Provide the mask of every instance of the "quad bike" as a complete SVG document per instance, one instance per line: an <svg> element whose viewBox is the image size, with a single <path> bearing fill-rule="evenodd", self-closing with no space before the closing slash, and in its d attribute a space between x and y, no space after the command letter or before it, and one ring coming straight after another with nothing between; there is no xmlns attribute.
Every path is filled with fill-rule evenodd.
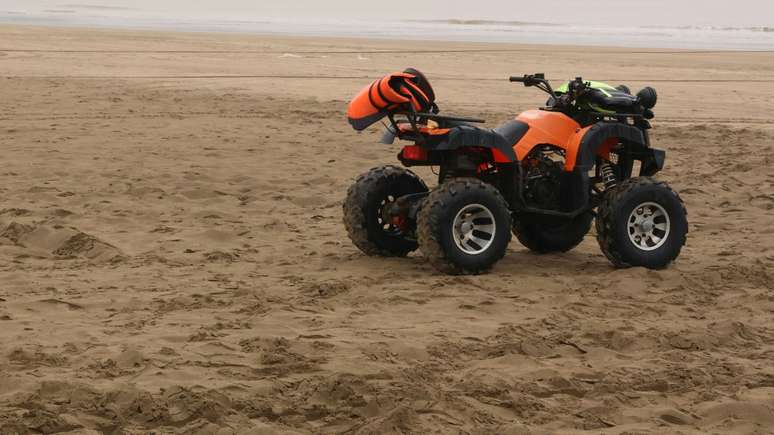
<svg viewBox="0 0 774 435"><path fill-rule="evenodd" d="M451 274L477 274L488 270L504 256L512 234L526 247L538 253L565 252L577 246L589 231L595 217L598 246L616 267L641 266L654 269L663 268L676 259L686 241L688 227L685 208L679 195L666 184L651 177L662 169L666 152L651 147L648 132L657 98L656 91L648 86L633 96L625 85L616 87L577 78L554 90L542 74L513 77L509 80L540 89L550 95L546 108L527 111L493 130L476 126L481 120L439 115L432 87L424 75L413 68L381 78L362 90L349 105L348 120L358 132L387 117L390 122L382 142L390 144L397 138L411 142L396 157L405 166L437 166L438 185L431 190L413 171L394 165L377 167L360 176L349 189L343 206L345 228L354 244L367 255L404 256L419 248L437 269ZM632 175L638 163L638 176Z"/></svg>

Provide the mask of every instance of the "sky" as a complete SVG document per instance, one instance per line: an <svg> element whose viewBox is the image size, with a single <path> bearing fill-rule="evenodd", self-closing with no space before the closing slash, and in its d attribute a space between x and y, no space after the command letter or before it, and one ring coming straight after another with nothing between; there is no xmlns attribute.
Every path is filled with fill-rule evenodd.
<svg viewBox="0 0 774 435"><path fill-rule="evenodd" d="M595 25L652 26L763 26L774 27L774 0L531 0L391 0L387 1L361 0L0 0L0 11L21 11L29 13L40 13L47 10L62 10L71 9L84 10L84 6L98 6L92 10L108 11L112 15L143 13L158 16L178 16L182 19L203 17L237 19L283 18L296 17L302 19L333 19L337 18L356 19L478 19L557 23L579 23Z"/></svg>

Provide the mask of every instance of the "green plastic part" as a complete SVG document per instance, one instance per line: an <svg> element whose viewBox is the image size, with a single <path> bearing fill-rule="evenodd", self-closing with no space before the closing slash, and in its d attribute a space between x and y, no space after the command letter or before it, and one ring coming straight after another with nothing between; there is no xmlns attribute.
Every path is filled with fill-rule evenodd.
<svg viewBox="0 0 774 435"><path fill-rule="evenodd" d="M616 88L606 83L597 81L585 81L588 87L598 90L608 97L611 97L610 91L619 91ZM616 113L615 111L606 109L595 104L583 103L580 107L600 113L611 115ZM555 88L555 93L560 94L568 93L570 82L566 82L556 89Z"/></svg>
<svg viewBox="0 0 774 435"><path fill-rule="evenodd" d="M616 91L616 88L606 83L597 81L585 81L586 84L593 89L597 89L606 93L607 95L607 91ZM557 93L566 93L569 89L569 83L571 82L566 82L554 91Z"/></svg>

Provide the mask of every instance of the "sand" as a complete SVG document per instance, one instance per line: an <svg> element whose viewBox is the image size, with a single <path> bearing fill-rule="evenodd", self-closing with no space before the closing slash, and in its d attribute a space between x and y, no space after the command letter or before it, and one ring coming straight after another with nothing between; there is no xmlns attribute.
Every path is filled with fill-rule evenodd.
<svg viewBox="0 0 774 435"><path fill-rule="evenodd" d="M430 434L561 434L770 433L774 423L774 171L774 53L667 53L639 50L322 39L20 27L0 27L0 57L0 433L86 433ZM689 211L690 236L679 262L667 270L613 269L600 252L593 233L572 253L536 256L512 240L507 256L489 275L453 278L435 272L418 253L405 259L368 258L349 244L341 220L341 201L351 180L373 166L394 162L398 147L377 144L378 128L358 135L345 124L346 101L373 77L408 66L422 68L434 83L444 112L486 117L492 126L545 101L542 94L504 81L508 75L543 71L557 79L585 77L660 89L653 143L668 152L663 178L680 191Z"/></svg>

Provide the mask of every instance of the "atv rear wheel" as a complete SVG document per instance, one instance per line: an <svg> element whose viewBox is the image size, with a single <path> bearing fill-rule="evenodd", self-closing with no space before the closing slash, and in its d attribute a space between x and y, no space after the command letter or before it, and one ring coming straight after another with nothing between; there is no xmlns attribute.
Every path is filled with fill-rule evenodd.
<svg viewBox="0 0 774 435"><path fill-rule="evenodd" d="M532 251L539 253L566 252L576 247L590 230L593 217L590 213L585 213L572 219L546 217L541 220L534 219L526 220L515 220L512 229L514 234L523 245Z"/></svg>
<svg viewBox="0 0 774 435"><path fill-rule="evenodd" d="M431 192L422 207L417 220L417 230L420 249L434 267L443 272L451 274L477 274L487 271L504 256L510 239L511 215L507 203L498 190L492 186L480 180L472 178L458 178L444 183Z"/></svg>
<svg viewBox="0 0 774 435"><path fill-rule="evenodd" d="M401 196L429 191L427 186L417 175L406 169L391 164L372 169L359 177L349 189L343 205L344 223L350 239L364 253L371 256L402 257L417 249L418 245L413 234L413 223L402 221L396 222L385 220L383 210Z"/></svg>
<svg viewBox="0 0 774 435"><path fill-rule="evenodd" d="M648 177L638 177L624 181L605 195L598 209L596 224L598 242L604 254L616 267L641 266L652 269L663 268L676 259L685 243L688 230L687 213L684 205L678 194L671 189L667 184Z"/></svg>

